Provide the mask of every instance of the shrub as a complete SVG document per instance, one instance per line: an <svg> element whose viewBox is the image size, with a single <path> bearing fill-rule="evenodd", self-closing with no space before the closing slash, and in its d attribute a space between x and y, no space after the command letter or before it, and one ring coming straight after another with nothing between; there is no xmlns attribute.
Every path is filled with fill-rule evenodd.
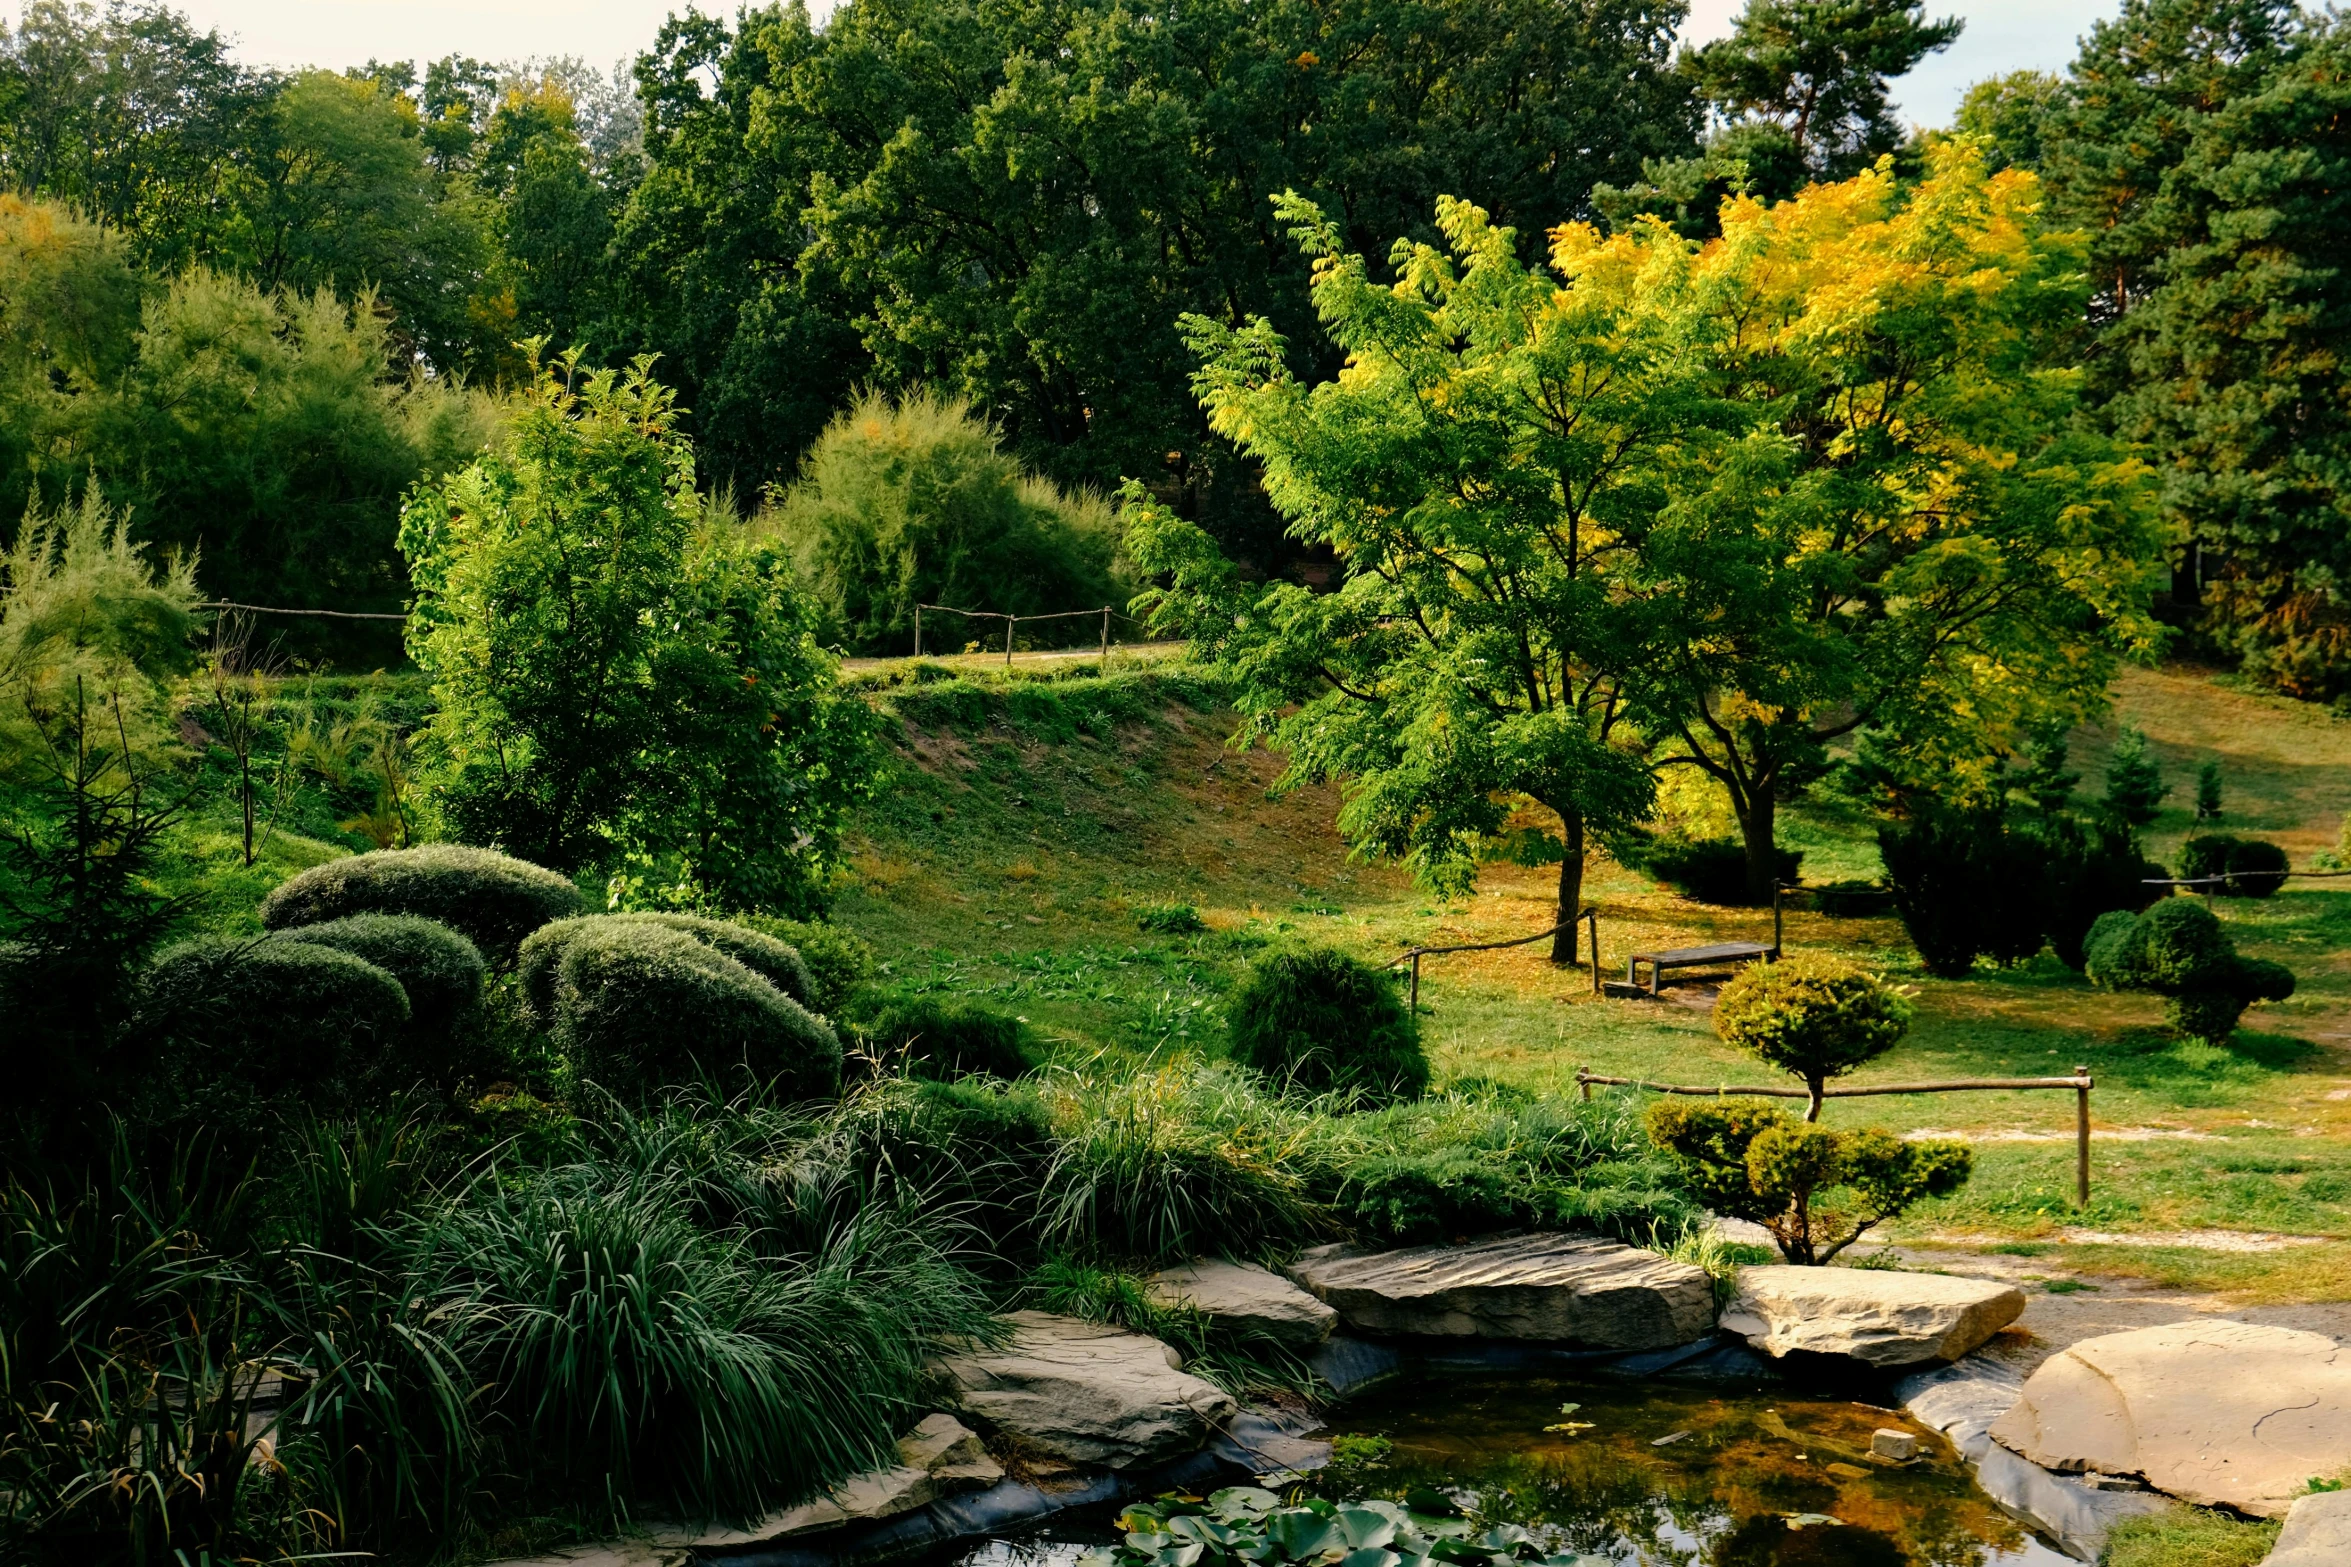
<svg viewBox="0 0 2351 1567"><path fill-rule="evenodd" d="M885 1061L902 1058L912 1076L951 1079L976 1074L1010 1079L1023 1075L1033 1064L1022 1044L1022 1024L1013 1016L924 996L879 995L861 998L850 1014L850 1030L868 1052Z"/></svg>
<svg viewBox="0 0 2351 1567"><path fill-rule="evenodd" d="M333 946L288 941L209 938L178 944L159 955L145 975L135 1027L156 1037L166 1066L158 1086L157 1118L166 1121L199 1120L230 1131L248 1125L244 1112L259 1101L341 1110L358 1098L410 1021L410 1004L398 980L383 968Z"/></svg>
<svg viewBox="0 0 2351 1567"><path fill-rule="evenodd" d="M1688 841L1658 838L1627 849L1628 862L1695 901L1728 906L1746 906L1755 902L1748 892L1745 846L1733 840ZM1791 883L1799 879L1802 851L1774 848L1775 874L1780 883Z"/></svg>
<svg viewBox="0 0 2351 1567"><path fill-rule="evenodd" d="M1144 905L1136 911L1136 927L1145 932L1172 935L1196 934L1207 928L1195 906L1189 904L1169 903Z"/></svg>
<svg viewBox="0 0 2351 1567"><path fill-rule="evenodd" d="M676 913L634 912L601 916L606 919L644 923L683 932L704 945L735 959L804 1007L813 1007L814 980L798 949L777 936L742 923Z"/></svg>
<svg viewBox="0 0 2351 1567"><path fill-rule="evenodd" d="M579 913L582 901L578 888L557 873L489 849L435 843L410 849L370 852L316 866L289 879L266 896L261 909L264 926L274 930L316 924L358 914L406 914L436 920L468 937L494 966L510 966L523 939L544 924Z"/></svg>
<svg viewBox="0 0 2351 1567"><path fill-rule="evenodd" d="M1975 814L1930 809L1879 831L1879 846L1898 915L1929 973L1945 978L1965 977L1983 950L1984 921L1979 909L1986 824Z"/></svg>
<svg viewBox="0 0 2351 1567"><path fill-rule="evenodd" d="M1807 1120L1818 1120L1826 1081L1850 1072L1890 1050L1907 1031L1911 1009L1903 996L1863 970L1835 958L1806 954L1748 967L1722 988L1715 1012L1715 1028L1722 1039L1803 1080L1812 1095Z"/></svg>
<svg viewBox="0 0 2351 1567"><path fill-rule="evenodd" d="M2043 920L2051 949L2062 962L2078 972L2085 967L2087 934L2099 916L2115 910L2138 911L2158 900L2166 890L2146 883L2169 875L2163 866L2144 859L2127 826L2111 821L2086 824L2061 815L2043 822L2034 835L2042 851Z"/></svg>
<svg viewBox="0 0 2351 1567"><path fill-rule="evenodd" d="M2264 840L2241 839L2228 834L2210 834L2189 838L2182 846L2181 879L2227 878L2214 890L2224 897L2269 898L2283 887L2291 861L2284 848Z"/></svg>
<svg viewBox="0 0 2351 1567"><path fill-rule="evenodd" d="M2167 1021L2182 1033L2219 1044L2229 1037L2246 1007L2258 1000L2284 1000L2294 992L2295 977L2280 964L2241 956L2213 913L2197 898L2169 898L2136 915L2117 911L2099 918L2087 941L2087 972L2092 982L2109 989L2152 992L2168 998Z"/></svg>
<svg viewBox="0 0 2351 1567"><path fill-rule="evenodd" d="M1391 977L1333 948L1281 950L1258 961L1228 1000L1233 1059L1283 1085L1311 1092L1343 1090L1379 1099L1412 1098L1425 1090L1430 1076L1415 1022L1397 995Z"/></svg>
<svg viewBox="0 0 2351 1567"><path fill-rule="evenodd" d="M2209 759L2200 766L2198 774L2195 819L2199 821L2219 820L2223 813L2223 778L2221 765L2217 759Z"/></svg>
<svg viewBox="0 0 2351 1567"><path fill-rule="evenodd" d="M961 400L917 391L895 401L870 392L836 416L806 453L800 478L762 524L779 531L837 634L859 652L903 653L911 647L918 602L1024 615L1054 613L1124 601L1111 569L1116 529L1106 505L1096 496L1063 493L1045 481L1024 475L986 422ZM956 645L992 629L1000 643L1004 623L933 614L923 628L934 647ZM1065 642L1091 642L1094 623L1073 618L1042 622L1036 630Z"/></svg>
<svg viewBox="0 0 2351 1567"><path fill-rule="evenodd" d="M811 1010L828 1015L838 1012L856 988L874 971L875 955L872 946L856 934L833 924L754 914L744 916L741 922L791 945L797 951L808 974L812 994L801 999Z"/></svg>
<svg viewBox="0 0 2351 1567"><path fill-rule="evenodd" d="M1651 1137L1680 1161L1687 1178L1713 1212L1764 1224L1791 1265L1824 1265L1872 1228L1926 1199L1958 1191L1971 1174L1972 1156L1964 1143L1936 1140L1906 1141L1880 1129L1842 1131L1796 1120L1770 1104L1754 1100L1667 1100L1652 1104L1647 1117Z"/></svg>
<svg viewBox="0 0 2351 1567"><path fill-rule="evenodd" d="M394 975L409 999L412 1028L443 1030L467 1016L483 997L487 968L473 942L440 922L409 915L355 915L314 925L300 926L274 933L272 939L330 947L357 956Z"/></svg>
<svg viewBox="0 0 2351 1567"><path fill-rule="evenodd" d="M517 958L517 976L526 1009L541 1027L553 1027L561 962L571 943L583 935L631 926L677 932L738 962L804 1007L815 986L807 967L794 947L765 932L742 924L687 915L658 913L622 913L578 916L544 925L525 941Z"/></svg>
<svg viewBox="0 0 2351 1567"><path fill-rule="evenodd" d="M625 1100L642 1100L661 1088L742 1072L763 1088L785 1098L811 1098L836 1092L842 1055L833 1030L749 967L682 930L646 920L607 916L567 922L556 940L526 942L524 984L527 1003L575 1072Z"/></svg>

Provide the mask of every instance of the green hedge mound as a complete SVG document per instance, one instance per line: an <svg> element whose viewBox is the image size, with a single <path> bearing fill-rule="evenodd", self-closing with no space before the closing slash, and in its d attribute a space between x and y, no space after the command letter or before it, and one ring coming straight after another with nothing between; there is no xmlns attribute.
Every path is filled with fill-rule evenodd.
<svg viewBox="0 0 2351 1567"><path fill-rule="evenodd" d="M2180 877L2189 880L2225 877L2215 891L2225 897L2263 899L2273 896L2284 886L2291 859L2282 847L2264 840L2241 839L2228 834L2209 834L2188 839L2182 846Z"/></svg>
<svg viewBox="0 0 2351 1567"><path fill-rule="evenodd" d="M1312 1092L1352 1092L1377 1100L1417 1097L1427 1089L1430 1073L1415 1021L1398 996L1392 977L1332 948L1279 951L1257 962L1228 1000L1231 1048L1234 1060L1282 1085Z"/></svg>
<svg viewBox="0 0 2351 1567"><path fill-rule="evenodd" d="M945 1080L972 1075L1018 1079L1034 1065L1023 1045L1021 1024L1016 1017L933 997L885 995L861 997L849 1013L850 1029L863 1049L887 1066L903 1059L911 1076Z"/></svg>
<svg viewBox="0 0 2351 1567"><path fill-rule="evenodd" d="M333 946L288 941L209 938L180 944L159 955L143 976L136 1025L153 1038L162 1060L156 1116L167 1121L199 1117L225 1129L238 1126L239 1111L264 1102L340 1110L366 1098L411 1019L410 1003L399 981L383 968Z"/></svg>
<svg viewBox="0 0 2351 1567"><path fill-rule="evenodd" d="M500 1069L502 1058L488 1049L481 1011L488 969L477 947L462 934L441 923L417 915L355 915L273 933L271 940L332 948L362 959L394 976L407 996L411 1019L395 1058L386 1062L387 1071L409 1074L447 1089L469 1079L485 1082Z"/></svg>
<svg viewBox="0 0 2351 1567"><path fill-rule="evenodd" d="M830 924L765 915L745 915L742 922L793 947L809 974L813 994L800 998L813 1011L829 1015L839 1011L853 993L873 972L876 960L872 946L856 934Z"/></svg>
<svg viewBox="0 0 2351 1567"><path fill-rule="evenodd" d="M2295 991L2295 976L2280 963L2241 956L2215 915L2197 898L2170 898L2141 914L2111 913L2098 919L2087 940L2088 977L2108 989L2151 992L2168 998L2167 1019L2179 1032L2219 1044L2232 1034L2244 1010L2257 1000L2286 1000Z"/></svg>
<svg viewBox="0 0 2351 1567"><path fill-rule="evenodd" d="M439 843L410 849L371 852L313 867L275 888L262 903L263 924L274 930L317 924L358 914L408 914L438 921L467 936L493 965L509 965L525 937L544 924L579 913L584 902L577 888L561 874L492 850Z"/></svg>
<svg viewBox="0 0 2351 1567"><path fill-rule="evenodd" d="M832 1029L755 970L686 929L658 920L621 916L593 916L549 925L525 942L519 961L526 1006L534 1021L547 1030L574 1072L625 1100L642 1101L662 1089L713 1077L728 1088L741 1075L783 1098L804 1099L837 1093L843 1053Z"/></svg>

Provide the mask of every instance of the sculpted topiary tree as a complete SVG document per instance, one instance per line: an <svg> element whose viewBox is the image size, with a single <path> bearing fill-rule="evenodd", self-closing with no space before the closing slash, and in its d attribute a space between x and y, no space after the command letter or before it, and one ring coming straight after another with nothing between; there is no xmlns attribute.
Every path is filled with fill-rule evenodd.
<svg viewBox="0 0 2351 1567"><path fill-rule="evenodd" d="M2295 978L2282 964L2240 956L2223 927L2201 900L2172 898L2138 915L2119 911L2100 917L2087 940L2087 973L2093 982L2105 988L2154 992L2168 998L2167 1022L2183 1033L2215 1044L2231 1036L2244 1009L2257 1000L2282 1000L2294 994Z"/></svg>
<svg viewBox="0 0 2351 1567"><path fill-rule="evenodd" d="M1713 1212L1762 1224L1770 1231L1788 1263L1807 1266L1825 1264L1874 1226L1898 1215L1920 1200L1948 1195L1964 1184L1973 1169L1970 1150L1955 1140L1906 1140L1876 1128L1846 1132L1797 1121L1772 1105L1758 1100L1666 1100L1653 1104L1647 1120L1652 1139L1680 1162L1686 1179Z"/></svg>
<svg viewBox="0 0 2351 1567"><path fill-rule="evenodd" d="M1715 1012L1716 1031L1724 1040L1803 1080L1811 1095L1806 1121L1818 1121L1827 1080L1852 1071L1890 1050L1907 1031L1911 1010L1905 997L1858 967L1826 956L1800 955L1747 969L1723 988Z"/></svg>

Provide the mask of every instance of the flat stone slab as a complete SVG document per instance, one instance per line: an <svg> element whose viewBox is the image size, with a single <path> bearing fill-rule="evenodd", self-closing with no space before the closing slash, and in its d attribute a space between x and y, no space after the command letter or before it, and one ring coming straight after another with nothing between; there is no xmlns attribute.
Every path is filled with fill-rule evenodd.
<svg viewBox="0 0 2351 1567"><path fill-rule="evenodd" d="M1798 1351L1841 1356L1884 1368L1958 1359L2023 1314L2028 1303L2024 1291L2012 1285L1971 1278L1870 1269L1754 1265L1740 1270L1738 1292L1720 1320L1722 1330L1743 1335L1751 1346L1776 1358Z"/></svg>
<svg viewBox="0 0 2351 1567"><path fill-rule="evenodd" d="M2082 1340L2038 1367L2015 1405L1990 1427L1992 1437L2013 1452L2050 1469L2136 1476L2161 1491L2199 1505L2224 1506L2265 1517L2282 1517L2313 1476L2332 1476L2351 1466L2351 1352L2322 1334L2226 1321L2176 1323Z"/></svg>
<svg viewBox="0 0 2351 1567"><path fill-rule="evenodd" d="M1338 1321L1335 1310L1282 1276L1260 1266L1203 1258L1159 1272L1145 1281L1151 1297L1163 1303L1188 1306L1200 1312L1216 1327L1230 1332L1258 1334L1295 1347L1310 1348L1327 1339Z"/></svg>
<svg viewBox="0 0 2351 1567"><path fill-rule="evenodd" d="M1182 1372L1178 1355L1161 1341L1111 1326L1043 1312L1021 1311L1004 1317L1015 1333L1004 1349L973 1351L941 1362L960 1410L1074 1462L1124 1469L1159 1462L1199 1449L1237 1410L1233 1399L1211 1384Z"/></svg>
<svg viewBox="0 0 2351 1567"><path fill-rule="evenodd" d="M2351 1561L2351 1490L2303 1496L2294 1501L2271 1553L2261 1567L2342 1567Z"/></svg>
<svg viewBox="0 0 2351 1567"><path fill-rule="evenodd" d="M1646 1350L1681 1344L1710 1333L1715 1323L1711 1282L1701 1269L1612 1241L1586 1236L1540 1233L1496 1237L1465 1244L1366 1253L1343 1245L1316 1248L1301 1255L1288 1271L1295 1280L1334 1308L1350 1330L1382 1334L1534 1340L1603 1349Z"/></svg>

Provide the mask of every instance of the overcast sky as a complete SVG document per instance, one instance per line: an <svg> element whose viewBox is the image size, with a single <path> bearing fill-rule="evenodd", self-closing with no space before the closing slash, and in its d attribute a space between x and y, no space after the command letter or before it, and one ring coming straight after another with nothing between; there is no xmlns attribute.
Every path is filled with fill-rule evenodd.
<svg viewBox="0 0 2351 1567"><path fill-rule="evenodd" d="M429 59L456 52L494 60L537 55L578 55L604 67L648 45L662 20L681 0L287 0L177 0L198 26L214 26L237 39L242 57L255 64L345 66L375 59ZM1985 77L2020 68L2060 69L2072 58L2076 39L2094 19L2116 13L2118 0L1948 0L1933 13L1955 10L1968 24L1958 43L1897 84L1897 104L1906 117L1929 126L1945 126L1967 86ZM1723 32L1743 0L1694 0L1688 38L1700 40ZM704 7L733 14L733 3ZM21 7L9 0L4 8L12 17Z"/></svg>

